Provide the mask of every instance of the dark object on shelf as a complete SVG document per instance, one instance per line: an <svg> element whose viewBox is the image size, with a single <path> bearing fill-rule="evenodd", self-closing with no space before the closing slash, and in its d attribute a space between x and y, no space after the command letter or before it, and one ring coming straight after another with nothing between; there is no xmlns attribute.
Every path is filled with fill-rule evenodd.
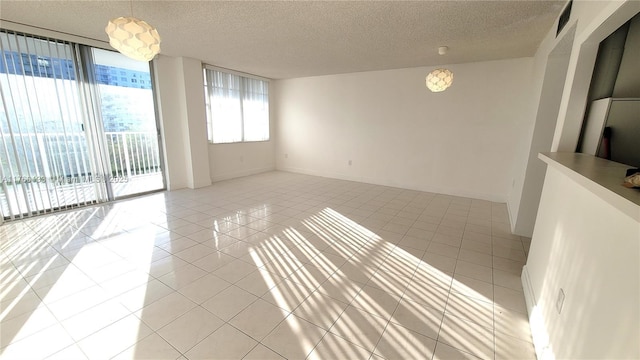
<svg viewBox="0 0 640 360"><path fill-rule="evenodd" d="M632 188L639 188L640 190L640 168L636 169L628 169L626 172L626 176L623 184L625 187Z"/></svg>
<svg viewBox="0 0 640 360"><path fill-rule="evenodd" d="M601 157L602 157L608 160L611 160L611 146L612 128L610 127L605 127L603 131L602 141L601 146Z"/></svg>
<svg viewBox="0 0 640 360"><path fill-rule="evenodd" d="M633 169L628 169L625 176L627 177L637 173L640 173L640 168L635 169L631 168Z"/></svg>

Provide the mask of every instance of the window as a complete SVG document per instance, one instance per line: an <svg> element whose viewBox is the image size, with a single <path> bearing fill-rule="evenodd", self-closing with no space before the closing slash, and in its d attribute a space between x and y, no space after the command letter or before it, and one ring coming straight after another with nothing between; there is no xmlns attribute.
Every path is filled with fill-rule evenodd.
<svg viewBox="0 0 640 360"><path fill-rule="evenodd" d="M149 65L128 58L115 52L60 40L46 38L0 29L0 181L0 219L12 219L112 200L139 192L157 190L164 187L158 143L153 94L150 86L140 89L126 82L122 87L117 85L115 73L134 71L150 79ZM119 185L119 179L128 183Z"/></svg>
<svg viewBox="0 0 640 360"><path fill-rule="evenodd" d="M268 81L252 78L210 69L205 69L205 84L208 136L210 143L226 143L256 141L264 141L269 140L269 110Z"/></svg>

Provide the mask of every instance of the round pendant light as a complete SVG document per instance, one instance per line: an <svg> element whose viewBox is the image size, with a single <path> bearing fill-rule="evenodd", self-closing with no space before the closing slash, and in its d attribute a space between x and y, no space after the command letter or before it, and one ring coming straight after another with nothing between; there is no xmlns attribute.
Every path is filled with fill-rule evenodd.
<svg viewBox="0 0 640 360"><path fill-rule="evenodd" d="M447 69L440 68L432 71L427 75L426 80L426 84L427 88L433 92L441 92L445 90L450 87L453 81L453 73Z"/></svg>
<svg viewBox="0 0 640 360"><path fill-rule="evenodd" d="M156 29L144 21L133 17L120 17L110 20L104 31L109 35L110 45L124 55L133 59L147 62L153 59L155 55L160 52L160 45L161 39Z"/></svg>

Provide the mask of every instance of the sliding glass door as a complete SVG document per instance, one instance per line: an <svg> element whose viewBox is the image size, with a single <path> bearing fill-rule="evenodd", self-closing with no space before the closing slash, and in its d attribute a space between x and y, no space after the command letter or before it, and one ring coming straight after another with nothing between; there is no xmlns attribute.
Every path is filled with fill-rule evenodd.
<svg viewBox="0 0 640 360"><path fill-rule="evenodd" d="M97 170L93 165L84 131L84 110L78 87L78 72L75 65L73 46L68 43L41 39L9 33L0 32L0 48L2 55L0 66L0 173L1 180L0 208L4 217L12 218L96 202L105 199L106 193L100 185L90 180Z"/></svg>
<svg viewBox="0 0 640 360"><path fill-rule="evenodd" d="M0 31L0 216L5 219L12 219L110 200L125 196L164 188L149 67L147 63L137 63L117 53L76 45L66 42Z"/></svg>
<svg viewBox="0 0 640 360"><path fill-rule="evenodd" d="M136 194L163 189L164 185L158 141L159 137L155 113L151 76L148 63L132 60L116 52L92 48L92 70L100 104L100 117L107 160L107 172L112 177L108 184L110 193L116 199Z"/></svg>

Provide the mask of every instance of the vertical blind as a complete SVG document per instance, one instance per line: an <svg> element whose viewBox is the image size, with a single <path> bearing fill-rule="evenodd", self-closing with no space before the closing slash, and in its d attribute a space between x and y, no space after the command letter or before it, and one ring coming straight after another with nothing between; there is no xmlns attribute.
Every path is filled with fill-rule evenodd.
<svg viewBox="0 0 640 360"><path fill-rule="evenodd" d="M0 36L0 202L0 211L3 217L12 218L95 202L102 196L93 182L86 176L96 172L91 168L87 140L84 134L82 98L78 84L80 73L75 61L76 51L71 43L1 31Z"/></svg>
<svg viewBox="0 0 640 360"><path fill-rule="evenodd" d="M208 137L211 143L229 143L247 141L264 141L269 139L269 107L268 82L263 80L251 78L212 69L205 69L205 90L206 94Z"/></svg>
<svg viewBox="0 0 640 360"><path fill-rule="evenodd" d="M33 36L0 29L0 219L12 219L111 200L122 197L164 188L155 115L151 78L148 64L136 62L114 52L58 40Z"/></svg>

